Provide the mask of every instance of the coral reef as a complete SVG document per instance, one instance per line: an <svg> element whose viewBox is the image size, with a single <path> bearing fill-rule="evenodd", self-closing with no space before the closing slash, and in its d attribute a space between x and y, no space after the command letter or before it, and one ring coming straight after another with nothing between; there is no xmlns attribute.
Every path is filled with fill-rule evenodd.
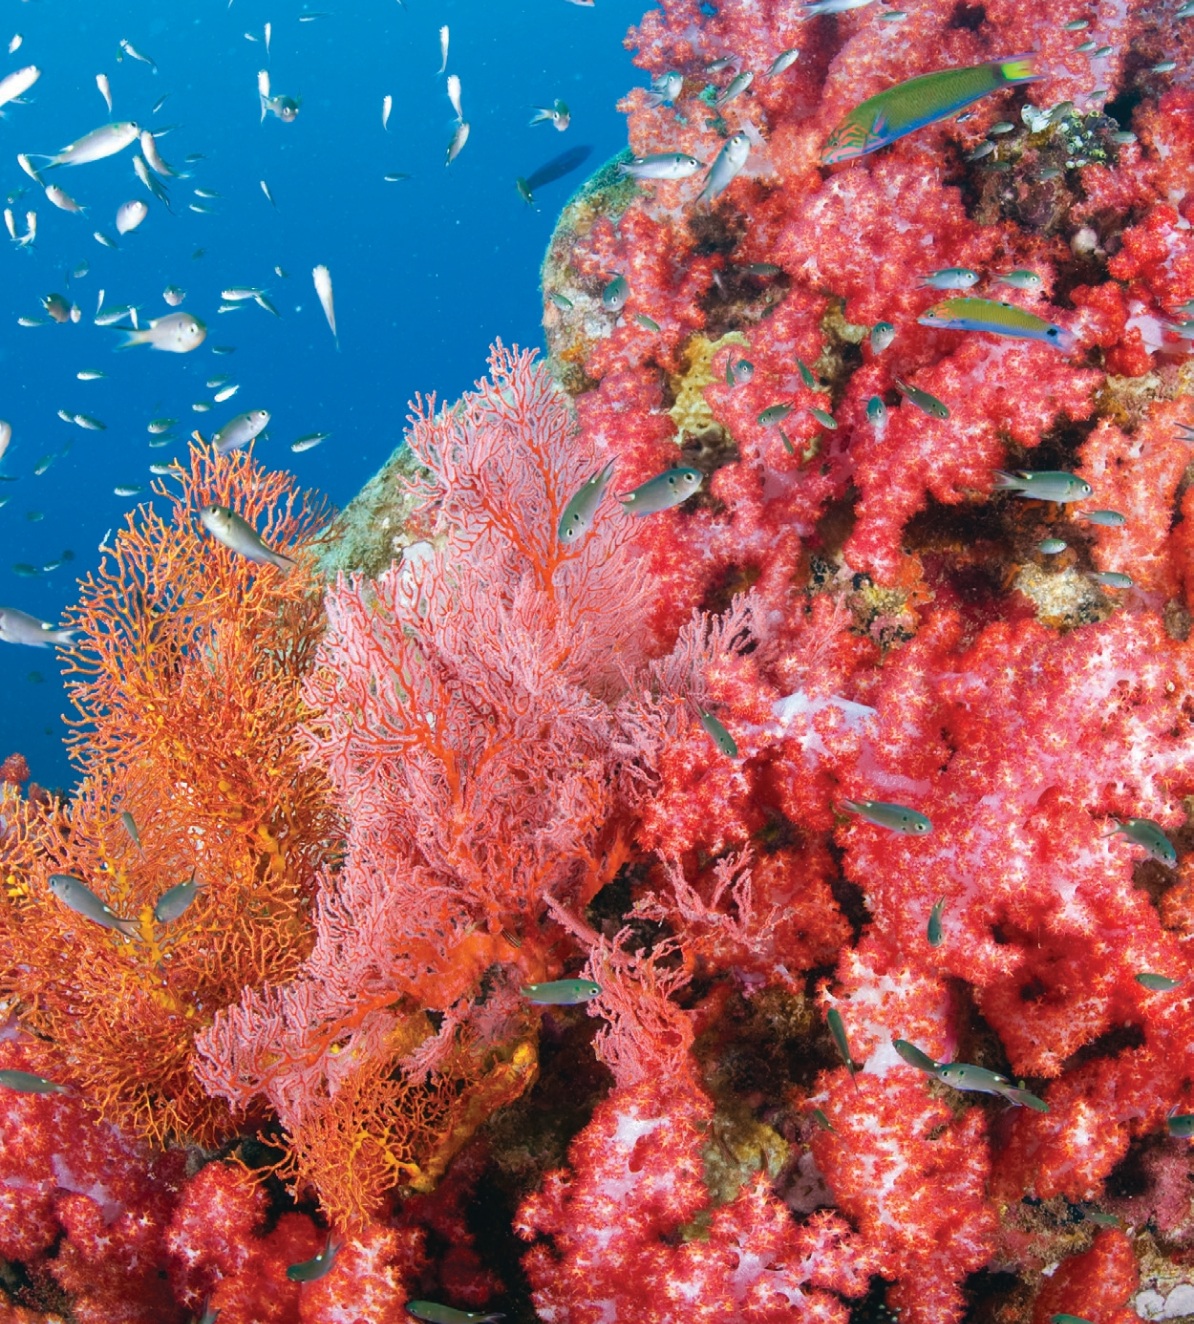
<svg viewBox="0 0 1194 1324"><path fill-rule="evenodd" d="M906 1324L1154 1317L1191 1298L1194 963L1194 650L1191 180L1194 26L1171 7L925 0L914 7L663 2L628 39L655 85L626 97L631 154L687 153L720 175L633 180L618 157L569 206L544 264L549 367L497 345L487 378L452 407L417 401L404 450L341 525L322 604L306 552L287 576L194 538L189 517L205 502L237 505L273 542L302 547L315 531L284 478L196 449L169 522L139 515L75 613L80 794L66 805L20 789L30 770L11 758L0 773L0 989L13 1016L0 1061L68 1088L15 1102L21 1141L6 1155L0 1250L24 1275L8 1292L21 1308L96 1317L115 1280L96 1252L110 1223L139 1320L218 1308L227 1320L397 1319L409 1294L564 1323L900 1319ZM1028 53L1035 73L867 153L827 167L825 143L861 103L915 77ZM616 499L677 464L700 470L702 488L681 504L639 518ZM132 923L128 936L67 909L47 890L54 873L81 876ZM176 929L153 920L155 899L194 868L203 893ZM986 302L965 326L942 326L942 288ZM1025 339L992 312L1002 299L1053 331ZM299 1284L285 1272L333 1244L328 1274ZM576 979L546 1003L524 986Z"/></svg>

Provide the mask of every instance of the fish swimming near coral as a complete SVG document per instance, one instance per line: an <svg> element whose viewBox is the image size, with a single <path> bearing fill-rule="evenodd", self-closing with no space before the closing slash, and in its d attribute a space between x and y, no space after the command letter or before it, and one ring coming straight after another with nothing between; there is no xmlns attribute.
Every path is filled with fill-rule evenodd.
<svg viewBox="0 0 1194 1324"><path fill-rule="evenodd" d="M670 509L681 504L700 488L703 478L700 470L688 467L676 467L668 470L649 480L625 495L618 498L630 514L643 516Z"/></svg>
<svg viewBox="0 0 1194 1324"><path fill-rule="evenodd" d="M520 989L521 995L529 1001L541 1005L578 1005L591 1000L600 994L601 986L593 981L581 979L566 979L526 985Z"/></svg>
<svg viewBox="0 0 1194 1324"><path fill-rule="evenodd" d="M1071 332L1028 311L1006 302L981 298L963 297L945 300L931 307L917 319L920 324L936 328L969 331L982 331L1009 337L1041 341L1067 352L1073 349L1076 340Z"/></svg>
<svg viewBox="0 0 1194 1324"><path fill-rule="evenodd" d="M822 165L833 165L869 154L927 125L938 122L1000 88L1033 81L1037 78L1031 53L974 66L942 70L907 80L867 99L853 108L831 133L822 155Z"/></svg>
<svg viewBox="0 0 1194 1324"><path fill-rule="evenodd" d="M0 1069L0 1086L21 1093L45 1094L52 1093L69 1093L67 1087L35 1074L16 1069Z"/></svg>
<svg viewBox="0 0 1194 1324"><path fill-rule="evenodd" d="M843 799L843 807L871 823L905 835L926 835L932 831L931 821L924 815L903 805L872 800L862 801Z"/></svg>
<svg viewBox="0 0 1194 1324"><path fill-rule="evenodd" d="M80 879L64 874L53 874L48 881L49 891L71 911L103 927L117 931L129 937L135 937L139 932L136 922L119 916Z"/></svg>

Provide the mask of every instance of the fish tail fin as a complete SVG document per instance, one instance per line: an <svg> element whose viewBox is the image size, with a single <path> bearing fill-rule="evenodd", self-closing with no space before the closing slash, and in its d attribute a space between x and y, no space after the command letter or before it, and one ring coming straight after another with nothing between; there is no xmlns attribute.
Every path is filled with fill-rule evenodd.
<svg viewBox="0 0 1194 1324"><path fill-rule="evenodd" d="M1015 84L1038 80L1042 76L1035 72L1036 52L1029 52L1016 55L998 63L998 71L1001 81L1010 84Z"/></svg>
<svg viewBox="0 0 1194 1324"><path fill-rule="evenodd" d="M535 111L528 124L531 126L551 120L553 117L553 111L542 108L531 108Z"/></svg>
<svg viewBox="0 0 1194 1324"><path fill-rule="evenodd" d="M113 925L125 936L134 939L141 937L141 929L138 921L129 919L121 919Z"/></svg>
<svg viewBox="0 0 1194 1324"><path fill-rule="evenodd" d="M995 490L1016 490L1023 487L1023 482L1017 475L1001 470L995 470Z"/></svg>
<svg viewBox="0 0 1194 1324"><path fill-rule="evenodd" d="M121 343L117 345L116 349L125 349L145 343L148 337L148 332L141 330L120 327L116 329L124 334L125 338Z"/></svg>

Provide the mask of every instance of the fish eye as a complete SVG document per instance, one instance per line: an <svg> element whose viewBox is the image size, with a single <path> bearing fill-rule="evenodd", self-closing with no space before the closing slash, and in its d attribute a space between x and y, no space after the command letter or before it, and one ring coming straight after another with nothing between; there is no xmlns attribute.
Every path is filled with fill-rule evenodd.
<svg viewBox="0 0 1194 1324"><path fill-rule="evenodd" d="M1047 331L1047 335L1050 337L1056 337L1058 333L1058 327L1050 326Z"/></svg>

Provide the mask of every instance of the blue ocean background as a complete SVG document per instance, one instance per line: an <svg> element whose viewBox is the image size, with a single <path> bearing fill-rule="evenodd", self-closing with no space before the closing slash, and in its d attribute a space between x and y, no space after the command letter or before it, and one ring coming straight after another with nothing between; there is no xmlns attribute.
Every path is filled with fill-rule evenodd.
<svg viewBox="0 0 1194 1324"><path fill-rule="evenodd" d="M627 28L642 15L641 0L600 0L592 7L548 0L317 0L299 5L247 0L110 0L91 6L72 0L4 0L0 25L0 75L33 63L43 72L23 104L8 104L0 121L0 184L22 235L26 210L38 212L37 243L21 249L0 232L0 416L12 424L13 440L1 464L0 603L52 621L77 597L77 579L98 566L100 541L151 495L148 465L184 455L194 428L207 437L238 412L265 407L273 418L256 454L343 506L401 441L408 402L417 391L453 399L483 374L490 341L542 345L539 264L560 208L586 175L626 143L616 101L642 77L622 44ZM21 751L41 785L69 789L74 777L63 743L68 705L54 650L0 643L0 756ZM53 169L46 176L88 209L79 216L55 209L15 162L17 152L51 154L110 120L132 120L158 134L160 155L188 178L167 179L173 214L149 196L132 171L132 149L97 163ZM161 295L171 283L187 290L183 308L207 323L206 344L186 355L114 348L123 336L93 323L100 289L106 305L139 305L141 322L173 312ZM439 28L451 29L448 70L460 76L470 140L450 169L444 163L455 122L440 67ZM534 209L521 200L514 183L565 150L584 145L593 151L581 169L538 190ZM269 69L272 92L302 99L296 122L260 121L256 74ZM111 251L92 238L96 229L114 237L117 206L135 197L149 202L148 219ZM41 300L55 292L80 305L81 322L22 327L17 319L44 316ZM316 263L332 271L340 345L338 353L312 285ZM264 287L280 318L250 302L220 315L221 289L235 285ZM566 132L528 124L532 109L558 99L568 102L573 122ZM191 405L213 400L207 381L226 375L240 390L202 414ZM151 448L147 423L164 415L179 420L170 444ZM59 409L100 419L106 430L93 432L59 419ZM290 443L317 430L332 436L313 450L293 455ZM158 73L123 54L121 39L157 62ZM110 116L94 79L107 73L114 104ZM384 95L394 98L387 132L381 127ZM138 497L115 495L124 484L146 488ZM105 378L80 382L79 370L100 370ZM268 59L262 37L267 20L272 37Z"/></svg>

